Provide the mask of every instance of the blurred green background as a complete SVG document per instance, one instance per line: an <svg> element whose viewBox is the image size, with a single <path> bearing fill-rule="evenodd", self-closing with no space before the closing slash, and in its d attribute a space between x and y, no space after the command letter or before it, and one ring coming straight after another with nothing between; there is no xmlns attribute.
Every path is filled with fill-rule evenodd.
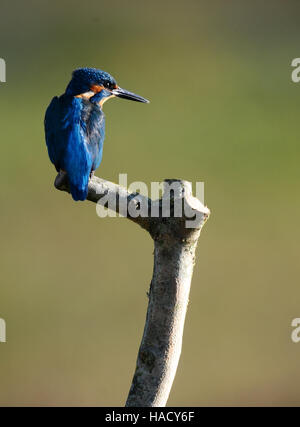
<svg viewBox="0 0 300 427"><path fill-rule="evenodd" d="M165 177L205 182L205 202L213 212L200 238L183 343L182 355L168 405L298 405L300 401L300 346L291 341L291 320L300 316L299 216L299 129L300 86L291 81L291 59L300 56L299 2L295 1L126 1L26 1L2 0L0 22L0 56L7 61L7 82L0 84L1 149L0 158L1 217L0 316L7 322L7 344L0 344L0 405L123 405L129 390L144 324L147 302L146 296L152 273L152 241L144 231L125 219L98 218L93 203L74 203L69 195L54 190L55 169L48 159L44 141L43 120L45 110L52 97L64 91L73 69L82 66L98 67L111 73L121 86L151 99L149 106L116 99L105 104L107 128L103 162L96 174L111 181L118 181L118 173L128 173L128 181L162 181Z"/></svg>

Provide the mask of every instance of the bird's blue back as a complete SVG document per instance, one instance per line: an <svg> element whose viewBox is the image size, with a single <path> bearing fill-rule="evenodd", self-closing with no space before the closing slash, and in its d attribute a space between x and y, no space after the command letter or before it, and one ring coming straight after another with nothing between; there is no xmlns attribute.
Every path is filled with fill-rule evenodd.
<svg viewBox="0 0 300 427"><path fill-rule="evenodd" d="M85 200L88 192L88 183L91 172L98 168L102 159L102 153L105 134L105 117L101 108L98 104L97 96L90 100L65 94L61 96L53 98L46 112L45 121L45 130L47 147L50 159L58 171L62 169L67 172L70 186L70 191L74 200Z"/></svg>

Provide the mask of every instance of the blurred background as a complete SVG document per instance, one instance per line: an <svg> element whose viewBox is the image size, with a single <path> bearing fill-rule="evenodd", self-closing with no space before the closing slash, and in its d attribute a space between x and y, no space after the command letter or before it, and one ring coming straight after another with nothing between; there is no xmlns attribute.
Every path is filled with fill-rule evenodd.
<svg viewBox="0 0 300 427"><path fill-rule="evenodd" d="M2 0L0 22L0 56L7 62L7 83L0 83L0 174L1 203L0 316L7 322L7 343L0 345L0 405L124 405L130 385L143 330L147 303L146 295L152 275L152 241L146 232L124 219L98 218L93 203L74 203L70 196L54 189L55 170L48 158L44 140L43 121L45 109L53 96L63 93L73 69L83 66L97 67L110 72L121 86L152 100L148 106L116 99L105 104L107 123L103 162L96 174L117 183L119 173L128 173L128 181L162 181L165 177L205 182L205 202L213 212L200 237L185 329L182 355L168 405L300 405L300 345L291 341L291 320L300 316L299 216L299 129L300 86L291 81L291 60L300 56L299 1L158 1L144 2L132 0L26 1Z"/></svg>

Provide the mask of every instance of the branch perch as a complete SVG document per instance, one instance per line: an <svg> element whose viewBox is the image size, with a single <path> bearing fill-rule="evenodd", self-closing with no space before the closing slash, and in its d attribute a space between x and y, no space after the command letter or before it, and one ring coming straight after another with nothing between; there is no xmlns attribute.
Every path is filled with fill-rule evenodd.
<svg viewBox="0 0 300 427"><path fill-rule="evenodd" d="M127 207L132 204L147 206L148 216L132 216L130 209L126 208L126 216L149 232L154 241L154 269L149 294L149 301L144 331L138 355L135 373L126 403L126 407L142 407L165 406L169 395L176 372L181 352L184 323L187 309L192 276L195 260L195 252L201 229L203 225L209 216L210 212L201 202L192 195L192 188L190 182L179 180L164 180L165 187L162 199L155 201L135 193L129 193L126 188L93 176L89 184L88 200L106 206L108 197L116 198L115 212L120 213L120 205ZM186 210L179 216L175 213L179 202L198 217L198 223L189 229L186 225L191 218L186 216ZM63 191L69 191L67 176L61 173L56 177L55 184L56 188ZM164 217L164 204L166 199L170 206L170 217ZM156 217L151 216L151 206L156 205L158 209ZM167 190L174 182L178 189L175 193Z"/></svg>

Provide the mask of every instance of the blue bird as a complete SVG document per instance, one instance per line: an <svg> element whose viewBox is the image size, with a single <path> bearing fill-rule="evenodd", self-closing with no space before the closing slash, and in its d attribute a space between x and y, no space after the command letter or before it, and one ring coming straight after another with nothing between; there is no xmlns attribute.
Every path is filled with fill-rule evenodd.
<svg viewBox="0 0 300 427"><path fill-rule="evenodd" d="M105 136L105 117L102 109L105 101L114 97L118 97L145 103L150 102L142 97L119 87L113 77L106 72L93 68L81 68L74 71L64 94L59 97L54 97L47 109L45 117L45 134L49 157L58 172L62 171L67 174L71 195L75 201L87 199L88 190L88 182L93 173L100 165L102 158L103 144Z"/></svg>

